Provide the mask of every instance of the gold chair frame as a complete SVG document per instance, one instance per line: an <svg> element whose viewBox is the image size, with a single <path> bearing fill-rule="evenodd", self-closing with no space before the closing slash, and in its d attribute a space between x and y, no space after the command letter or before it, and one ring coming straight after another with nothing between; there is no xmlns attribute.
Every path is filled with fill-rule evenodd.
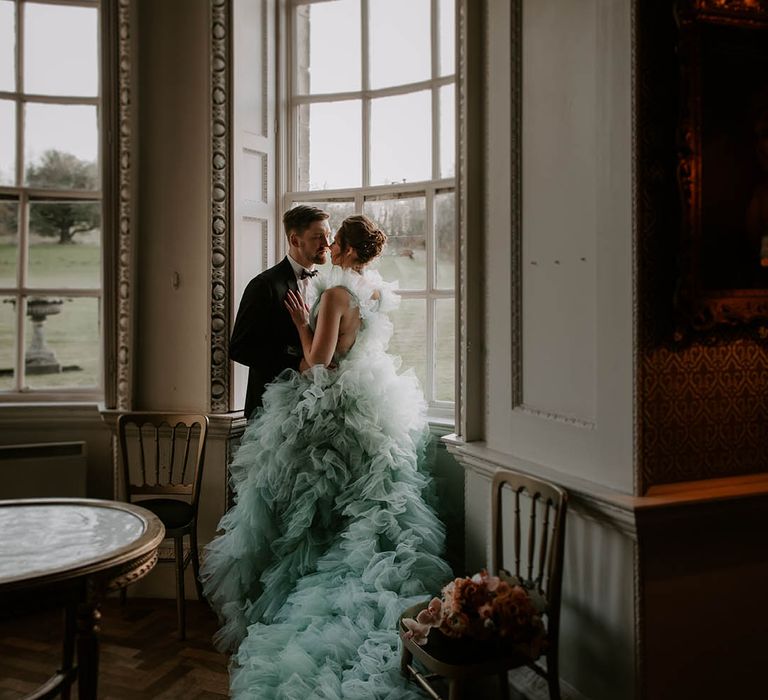
<svg viewBox="0 0 768 700"><path fill-rule="evenodd" d="M448 682L449 700L458 700L463 697L467 681L477 677L494 675L498 676L502 698L509 698L508 670L526 665L547 681L550 700L560 700L558 651L566 517L568 497L566 491L548 482L509 470L499 470L494 476L491 492L491 572L498 572L504 561L502 495L506 487L512 491L514 503L512 534L513 566L507 569L520 579L526 588L541 595L547 603L544 612L547 641L542 657L546 657L546 667L519 654L506 652L498 647L490 651L485 647L456 642L431 634L426 645L420 646L406 636L407 629L401 621L399 627L402 644L401 671L407 677L415 681L435 700L441 699L431 681L440 676ZM402 617L415 617L426 604L420 604L405 611ZM530 513L526 519L522 517L522 497L530 498ZM424 675L413 664L414 657L428 670Z"/></svg>
<svg viewBox="0 0 768 700"><path fill-rule="evenodd" d="M148 509L160 518L166 529L166 537L174 541L174 557L160 557L159 562L175 562L177 613L180 639L184 639L186 634L184 572L188 564L192 563L197 594L200 601L204 600L201 581L197 534L198 509L209 423L207 416L199 414L142 412L120 414L117 425L122 459L125 496L127 501ZM130 425L136 427L140 471L135 469L133 474L141 479L132 481L128 434ZM189 536L189 552L184 554L184 535ZM150 450L144 443L147 431L151 440ZM196 436L198 445L192 447ZM199 432L195 437L194 432L199 426ZM148 432L144 426L152 426Z"/></svg>

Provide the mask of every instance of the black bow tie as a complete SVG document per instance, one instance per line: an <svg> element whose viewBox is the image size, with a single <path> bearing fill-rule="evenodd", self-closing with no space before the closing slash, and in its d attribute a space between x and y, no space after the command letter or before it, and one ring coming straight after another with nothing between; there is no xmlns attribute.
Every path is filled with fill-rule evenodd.
<svg viewBox="0 0 768 700"><path fill-rule="evenodd" d="M300 279L302 280L308 278L314 277L318 274L318 270L312 270L312 271L304 269L303 269L300 275Z"/></svg>

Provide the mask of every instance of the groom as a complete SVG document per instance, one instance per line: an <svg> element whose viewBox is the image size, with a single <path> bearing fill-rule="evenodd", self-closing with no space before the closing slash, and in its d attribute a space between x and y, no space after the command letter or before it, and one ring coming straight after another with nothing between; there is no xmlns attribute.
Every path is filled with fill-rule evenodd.
<svg viewBox="0 0 768 700"><path fill-rule="evenodd" d="M325 262L330 232L327 212L313 206L299 205L285 212L283 222L288 244L288 255L279 263L263 272L250 281L245 290L238 310L230 342L230 358L249 367L248 384L245 405L245 417L249 417L254 409L261 406L265 385L272 381L286 368L299 369L302 358L300 339L284 303L288 289L300 293L304 298L311 277L317 274L314 266Z"/></svg>

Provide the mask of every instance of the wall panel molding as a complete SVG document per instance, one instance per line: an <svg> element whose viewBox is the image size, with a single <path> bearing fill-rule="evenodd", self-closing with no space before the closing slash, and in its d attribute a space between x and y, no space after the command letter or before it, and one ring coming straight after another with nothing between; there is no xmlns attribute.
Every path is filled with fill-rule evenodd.
<svg viewBox="0 0 768 700"><path fill-rule="evenodd" d="M639 346L639 327L640 309L638 285L639 280L638 261L639 241L638 150L638 92L640 88L641 74L638 68L638 1L633 0L631 16L631 67L632 95L631 116L632 120L631 139L632 166L631 171L632 182L631 187L632 233L631 244L632 266L632 391L633 422L632 443L634 486L635 495L642 493L641 464L639 452L641 448L640 440L641 428L638 404L640 395L638 369L640 365L641 357Z"/></svg>
<svg viewBox="0 0 768 700"><path fill-rule="evenodd" d="M253 148L243 147L241 151L241 157L250 159L254 162L249 172L257 175L256 187L250 192L251 196L247 199L259 204L268 204L269 162L269 154Z"/></svg>
<svg viewBox="0 0 768 700"><path fill-rule="evenodd" d="M643 77L638 65L640 50L638 46L639 8L639 0L632 0L631 21L631 137L631 198L632 223L631 234L631 259L632 285L631 289L632 315L632 452L633 490L635 495L640 495L643 491L643 482L641 474L641 413L639 403L641 393L639 369L641 360L639 326L640 313L639 270L639 251L640 243L638 175L639 136L638 131L638 95ZM645 697L644 665L645 651L644 647L645 643L642 632L645 627L644 611L642 603L641 556L641 547L639 543L635 550L633 587L635 623L635 686L638 697Z"/></svg>
<svg viewBox="0 0 768 700"><path fill-rule="evenodd" d="M480 443L465 444L452 435L443 438L449 451L467 471L490 480L499 468L511 469L553 482L566 489L572 497L568 507L576 509L584 517L614 528L633 540L637 537L635 511L643 502L604 486L568 475L547 467L491 450Z"/></svg>
<svg viewBox="0 0 768 700"><path fill-rule="evenodd" d="M467 440L482 439L485 427L485 399L487 378L484 348L484 248L482 241L485 224L484 207L485 190L484 179L486 157L485 128L485 86L488 82L485 48L488 7L485 1L458 0L456 21L457 71L457 218L458 224L456 253L457 328L456 339L456 430Z"/></svg>
<svg viewBox="0 0 768 700"><path fill-rule="evenodd" d="M510 291L511 335L510 339L511 387L510 397L512 410L523 403L522 325L522 240L523 236L522 225L522 150L523 146L522 125L522 57L523 51L522 0L512 0L510 10L510 74L511 80L510 135Z"/></svg>
<svg viewBox="0 0 768 700"><path fill-rule="evenodd" d="M266 60L262 60L261 81L262 110L261 111L261 136L265 139L269 137L269 87L270 83L269 68L269 62ZM260 23L261 31L261 45L264 59L266 59L269 43L269 13L268 0L263 0L260 4L261 19Z"/></svg>
<svg viewBox="0 0 768 700"><path fill-rule="evenodd" d="M456 287L457 295L456 303L457 319L456 348L456 416L458 431L461 435L466 435L466 405L467 401L466 380L467 367L464 349L467 343L467 307L466 298L462 290L466 288L466 271L464 263L467 245L467 229L464 220L467 207L466 196L467 181L466 172L466 59L467 49L465 45L466 25L466 3L461 0L457 3L456 23L457 71L456 99L457 107L457 200L456 204L458 228L457 233Z"/></svg>

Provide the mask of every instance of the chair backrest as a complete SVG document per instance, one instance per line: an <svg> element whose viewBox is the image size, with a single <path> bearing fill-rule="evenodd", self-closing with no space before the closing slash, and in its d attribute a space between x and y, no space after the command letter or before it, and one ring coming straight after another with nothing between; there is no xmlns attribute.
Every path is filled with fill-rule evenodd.
<svg viewBox="0 0 768 700"><path fill-rule="evenodd" d="M133 496L167 495L188 497L195 508L197 507L203 470L208 429L208 419L205 415L145 412L122 414L118 420L118 432L122 461L126 500L131 502Z"/></svg>
<svg viewBox="0 0 768 700"><path fill-rule="evenodd" d="M562 489L545 481L508 470L499 470L493 479L491 511L492 521L492 557L491 566L494 573L503 568L518 577L527 589L537 591L544 596L546 603L547 626L550 636L556 636L558 631L564 553L565 519L567 508L567 493ZM511 532L512 540L506 551L511 551L511 560L505 559L504 532ZM510 501L511 508L502 508L504 499Z"/></svg>

